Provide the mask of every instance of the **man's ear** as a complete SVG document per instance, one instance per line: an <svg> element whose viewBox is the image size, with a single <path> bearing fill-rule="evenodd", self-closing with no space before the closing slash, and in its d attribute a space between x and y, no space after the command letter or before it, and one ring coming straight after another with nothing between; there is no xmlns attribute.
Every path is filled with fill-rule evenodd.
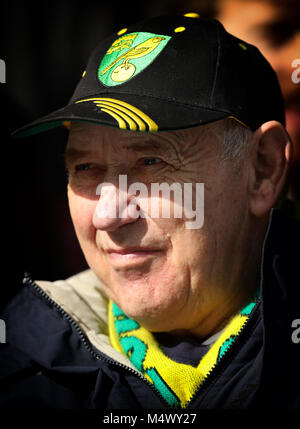
<svg viewBox="0 0 300 429"><path fill-rule="evenodd" d="M276 121L270 121L261 125L255 132L253 136L251 158L251 162L249 180L249 204L250 212L255 216L260 217L266 215L272 207L274 207L283 190L285 183L289 164L290 164L292 152L292 145L288 134L282 124Z"/></svg>

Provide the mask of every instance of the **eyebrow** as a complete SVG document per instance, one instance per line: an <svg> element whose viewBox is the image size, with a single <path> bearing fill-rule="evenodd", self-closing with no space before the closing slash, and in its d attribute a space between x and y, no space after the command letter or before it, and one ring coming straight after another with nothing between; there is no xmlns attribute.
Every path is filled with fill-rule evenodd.
<svg viewBox="0 0 300 429"><path fill-rule="evenodd" d="M71 164L92 154L90 151L80 150L73 148L67 148L64 154L64 161L66 166L70 165Z"/></svg>

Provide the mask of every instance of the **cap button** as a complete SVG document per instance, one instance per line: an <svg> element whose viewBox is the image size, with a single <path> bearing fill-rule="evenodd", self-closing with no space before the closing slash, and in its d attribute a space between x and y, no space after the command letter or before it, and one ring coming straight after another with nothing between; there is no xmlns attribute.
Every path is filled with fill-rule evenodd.
<svg viewBox="0 0 300 429"><path fill-rule="evenodd" d="M188 13L184 14L185 17L196 18L200 18L200 15L198 13L190 12L192 13Z"/></svg>

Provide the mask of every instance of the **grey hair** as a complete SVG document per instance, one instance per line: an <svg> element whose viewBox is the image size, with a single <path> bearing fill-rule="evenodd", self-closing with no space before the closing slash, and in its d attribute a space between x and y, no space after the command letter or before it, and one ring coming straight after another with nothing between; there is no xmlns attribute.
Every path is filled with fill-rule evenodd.
<svg viewBox="0 0 300 429"><path fill-rule="evenodd" d="M222 142L222 147L221 156L223 161L241 161L245 157L248 152L249 147L252 139L253 133L250 129L236 120L232 118L227 118L223 120L218 121L213 124L213 131Z"/></svg>

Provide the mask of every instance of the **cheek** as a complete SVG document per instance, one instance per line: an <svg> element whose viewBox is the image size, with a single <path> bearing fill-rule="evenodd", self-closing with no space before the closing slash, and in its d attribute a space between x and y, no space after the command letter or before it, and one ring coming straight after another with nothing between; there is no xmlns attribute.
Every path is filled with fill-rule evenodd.
<svg viewBox="0 0 300 429"><path fill-rule="evenodd" d="M84 242L92 240L95 234L95 229L92 222L93 216L97 201L90 200L75 194L72 190L68 189L68 196L70 212L74 227L78 238L81 245L84 245Z"/></svg>

